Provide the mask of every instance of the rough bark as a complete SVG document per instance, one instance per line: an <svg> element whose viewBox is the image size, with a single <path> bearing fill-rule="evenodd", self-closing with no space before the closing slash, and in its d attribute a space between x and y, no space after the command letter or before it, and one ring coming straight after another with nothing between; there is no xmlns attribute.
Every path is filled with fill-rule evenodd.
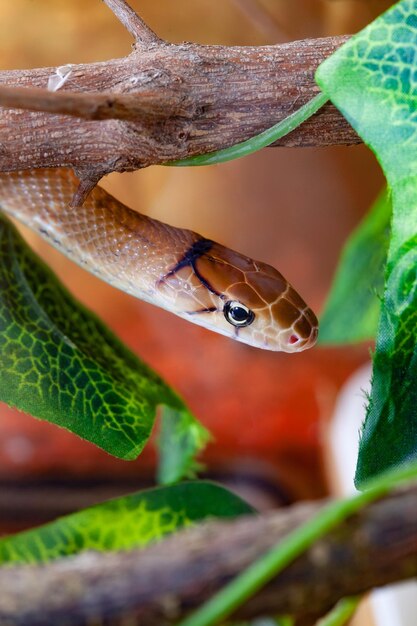
<svg viewBox="0 0 417 626"><path fill-rule="evenodd" d="M257 517L248 517L229 522L210 522L195 528L181 531L170 538L141 552L106 554L88 553L42 566L24 566L0 570L0 623L10 626L40 626L100 624L139 624L143 626L162 626L170 624L203 602L252 562L320 508L320 504L309 504ZM267 614L295 614L301 623L325 612L341 597L364 592L372 588L417 575L417 485L396 492L362 510L318 542L257 594L238 613L243 618Z"/></svg>
<svg viewBox="0 0 417 626"><path fill-rule="evenodd" d="M138 43L145 44L158 43L160 39L130 6L126 0L104 0L105 3L124 26L132 35Z"/></svg>
<svg viewBox="0 0 417 626"><path fill-rule="evenodd" d="M50 112L33 112L0 107L0 171L20 170L35 167L69 166L101 175L108 172L130 170L219 149L244 140L268 128L312 98L318 91L313 78L315 69L321 61L334 51L347 38L335 37L272 46L246 47L203 46L189 43L176 45L158 41L143 45L139 43L128 57L95 64L74 66L66 84L58 92L48 92L46 88L49 77L55 73L56 68L6 71L0 73L0 104L46 110ZM292 133L279 141L276 145L297 146L317 146L358 143L360 139L330 103ZM24 94L23 87L38 88ZM51 111L61 111L67 115L51 114Z"/></svg>

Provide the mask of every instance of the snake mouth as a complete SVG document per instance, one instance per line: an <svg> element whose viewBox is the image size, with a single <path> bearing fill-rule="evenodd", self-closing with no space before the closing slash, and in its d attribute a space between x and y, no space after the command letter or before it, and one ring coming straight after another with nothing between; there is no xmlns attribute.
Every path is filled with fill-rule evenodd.
<svg viewBox="0 0 417 626"><path fill-rule="evenodd" d="M310 348L315 345L318 337L318 326L312 326L309 337L303 337L299 335L293 331L288 336L287 341L287 345L286 352L299 352Z"/></svg>

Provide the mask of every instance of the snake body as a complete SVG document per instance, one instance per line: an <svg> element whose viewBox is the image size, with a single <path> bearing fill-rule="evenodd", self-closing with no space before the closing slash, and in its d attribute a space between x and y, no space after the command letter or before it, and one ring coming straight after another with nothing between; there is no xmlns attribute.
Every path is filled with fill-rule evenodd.
<svg viewBox="0 0 417 626"><path fill-rule="evenodd" d="M282 275L269 265L254 260L188 230L171 226L133 211L98 186L92 191L81 207L72 207L71 202L79 183L71 169L37 170L0 174L0 209L35 231L75 262L112 285L134 296L168 310L190 321L253 346L276 351L297 352L310 347L315 343L317 335L317 318Z"/></svg>

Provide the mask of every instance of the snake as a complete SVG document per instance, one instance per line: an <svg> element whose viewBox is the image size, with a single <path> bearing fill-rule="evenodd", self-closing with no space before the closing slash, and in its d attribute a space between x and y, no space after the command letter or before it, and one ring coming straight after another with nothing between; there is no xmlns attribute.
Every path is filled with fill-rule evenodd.
<svg viewBox="0 0 417 626"><path fill-rule="evenodd" d="M53 168L0 173L0 209L30 228L76 263L111 285L133 296L167 310L184 319L231 338L258 348L293 353L312 347L317 340L318 324L316 316L289 282L272 266L248 257L187 229L169 225L130 209L99 186L94 187L81 206L73 206L72 200L80 182L71 168Z"/></svg>

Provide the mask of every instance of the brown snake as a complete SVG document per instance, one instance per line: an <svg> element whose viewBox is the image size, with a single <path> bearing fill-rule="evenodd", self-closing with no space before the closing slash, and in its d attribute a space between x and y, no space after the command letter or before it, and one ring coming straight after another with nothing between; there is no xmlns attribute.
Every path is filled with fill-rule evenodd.
<svg viewBox="0 0 417 626"><path fill-rule="evenodd" d="M251 259L186 229L176 228L140 214L128 208L101 188L96 186L81 207L71 207L71 202L79 182L69 169L37 170L0 174L0 208L38 233L68 257L103 280L132 295L156 305L192 322L256 347L275 351L298 352L314 345L317 337L317 320L314 314L282 275L269 265Z"/></svg>

